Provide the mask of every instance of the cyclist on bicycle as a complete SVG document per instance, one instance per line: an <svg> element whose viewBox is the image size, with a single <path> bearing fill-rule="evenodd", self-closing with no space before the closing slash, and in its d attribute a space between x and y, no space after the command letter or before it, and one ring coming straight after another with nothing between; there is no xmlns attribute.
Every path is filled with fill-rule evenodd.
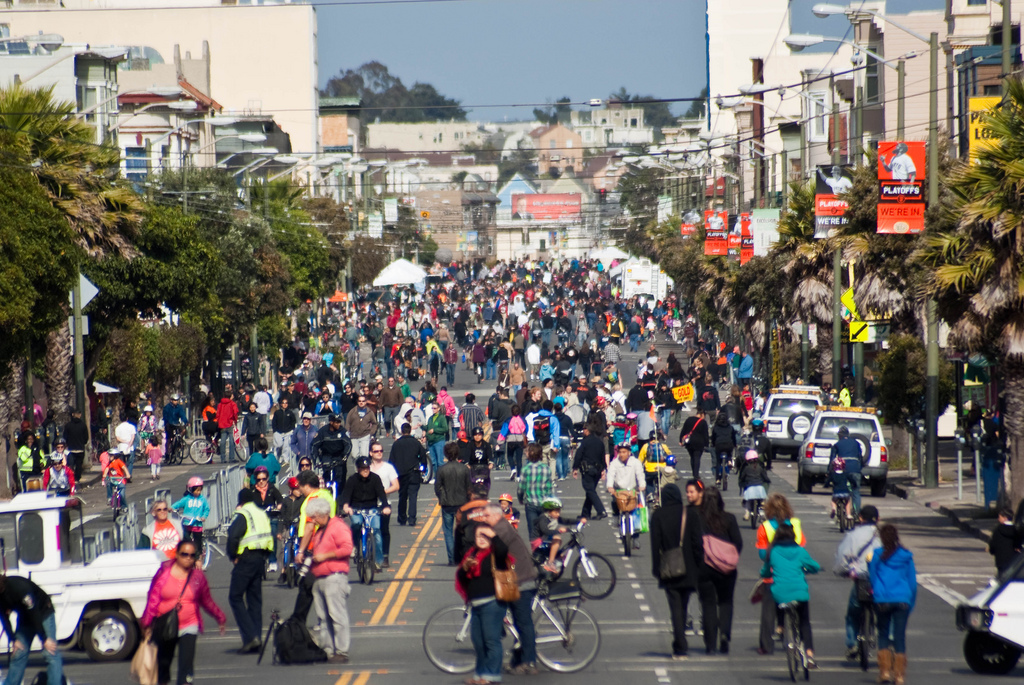
<svg viewBox="0 0 1024 685"><path fill-rule="evenodd" d="M380 525L380 514L389 515L391 511L381 478L370 470L370 458L361 457L356 460L356 473L346 481L341 495L342 511L349 516L354 540L358 540L360 535L359 529L364 523L370 526L373 533L375 557L375 571L380 572L383 558L383 543ZM364 515L364 511L369 521L364 521Z"/></svg>
<svg viewBox="0 0 1024 685"><path fill-rule="evenodd" d="M194 541L201 558L202 550L204 522L210 513L210 506L208 500L202 493L204 482L201 477L193 476L187 481L187 488L183 497L171 505L171 509L177 511L181 509L182 523L185 533L185 539Z"/></svg>
<svg viewBox="0 0 1024 685"><path fill-rule="evenodd" d="M822 568L798 542L796 532L790 522L785 522L778 527L772 545L768 550L764 564L760 572L761 578L772 578L771 589L772 597L777 605L794 603L799 619L799 632L806 651L808 668L817 668L813 656L814 651L809 609L809 587L805 574L818 572Z"/></svg>
<svg viewBox="0 0 1024 685"><path fill-rule="evenodd" d="M43 488L48 492L53 492L59 496L70 496L75 494L75 483L73 470L65 464L65 452L55 451L49 457L49 465L43 473Z"/></svg>
<svg viewBox="0 0 1024 685"><path fill-rule="evenodd" d="M826 476L826 486L831 485L832 489L832 495L830 517L834 519L837 515L839 505L843 506L848 521L852 516L851 505L851 493L847 477L845 460L841 457L836 457L829 463Z"/></svg>
<svg viewBox="0 0 1024 685"><path fill-rule="evenodd" d="M562 504L559 498L553 496L543 499L541 506L545 513L534 520L536 548L549 544L548 560L543 565L544 570L556 574L560 569L561 563L557 558L561 545L561 534L568 531L568 526L586 522L585 518L574 519L561 517Z"/></svg>
<svg viewBox="0 0 1024 685"><path fill-rule="evenodd" d="M746 452L744 461L739 470L738 478L746 510L743 517L745 522L757 514L758 506L762 504L767 498L766 486L770 483L770 479L757 451L751 448Z"/></svg>
<svg viewBox="0 0 1024 685"><path fill-rule="evenodd" d="M613 515L618 515L620 511L619 499L625 500L624 493L631 493L634 504L634 508L646 489L646 481L643 468L637 458L633 456L629 444L624 443L618 446L616 458L611 461L608 466L606 480L608 492L614 495L611 501ZM639 537L640 533L637 528L632 535L634 549L640 549Z"/></svg>
<svg viewBox="0 0 1024 685"><path fill-rule="evenodd" d="M327 425L319 430L313 440L310 447L310 454L314 463L319 464L325 482L332 482L340 486L347 482L347 463L352 450L352 444L347 432L342 424L342 417L337 414L331 414Z"/></svg>
<svg viewBox="0 0 1024 685"><path fill-rule="evenodd" d="M736 434L726 412L722 411L718 415L712 428L711 441L713 448L713 455L712 467L717 486L723 491L727 490L728 476L731 466L736 445Z"/></svg>
<svg viewBox="0 0 1024 685"><path fill-rule="evenodd" d="M183 434L185 430L187 422L187 417L185 409L180 403L180 395L176 393L171 396L170 401L163 409L162 414L162 418L168 445L165 446L165 450L170 444L172 434Z"/></svg>
<svg viewBox="0 0 1024 685"><path fill-rule="evenodd" d="M656 493L659 489L660 473L668 463L673 456L670 448L665 440L665 435L659 428L655 438L642 446L639 453L639 459L644 469L646 486Z"/></svg>
<svg viewBox="0 0 1024 685"><path fill-rule="evenodd" d="M113 497L116 490L120 496L120 500L122 504L125 502L124 492L126 483L131 481L128 468L122 458L122 453L116 451L106 452L108 460L103 467L101 479L106 483L108 496L113 507Z"/></svg>
<svg viewBox="0 0 1024 685"><path fill-rule="evenodd" d="M862 591L858 592L858 586L869 582L868 561L872 551L881 545L877 526L878 510L872 505L866 505L860 510L858 524L846 533L837 550L833 570L837 576L853 579L845 620L846 634L847 659L853 660L858 658L858 649L857 638L862 625Z"/></svg>
<svg viewBox="0 0 1024 685"><path fill-rule="evenodd" d="M838 441L832 445L830 456L830 462L839 456L845 461L845 469L851 495L853 512L859 511L861 503L860 491L863 455L861 443L851 437L847 426L841 426L837 432Z"/></svg>

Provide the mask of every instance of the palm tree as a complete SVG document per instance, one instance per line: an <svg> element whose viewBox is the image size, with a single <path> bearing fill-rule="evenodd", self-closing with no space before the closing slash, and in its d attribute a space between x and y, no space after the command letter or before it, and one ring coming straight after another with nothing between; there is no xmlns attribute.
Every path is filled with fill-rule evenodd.
<svg viewBox="0 0 1024 685"><path fill-rule="evenodd" d="M1018 77L1007 79L1002 105L984 117L992 145L979 151L975 162L955 170L950 183L956 227L928 234L920 252L920 260L928 269L929 285L937 297L943 318L952 324L951 335L956 345L973 353L984 353L997 359L1002 372L1006 402L1005 425L1010 441L1011 465L1024 464L1024 196L1020 195L1024 182L1024 83ZM1024 499L1024 468L1011 471L1012 504Z"/></svg>
<svg viewBox="0 0 1024 685"><path fill-rule="evenodd" d="M92 258L114 251L129 258L134 252L131 241L141 219L141 200L127 185L118 182L120 158L118 148L94 144L95 132L92 126L74 117L74 103L54 101L53 88L33 89L16 84L0 90L0 131L6 132L6 153L30 168L52 203L65 217L76 236L78 246ZM73 362L70 345L71 335L66 316L62 317L60 325L47 333L46 384L49 405L61 420L67 419L70 409L72 392Z"/></svg>

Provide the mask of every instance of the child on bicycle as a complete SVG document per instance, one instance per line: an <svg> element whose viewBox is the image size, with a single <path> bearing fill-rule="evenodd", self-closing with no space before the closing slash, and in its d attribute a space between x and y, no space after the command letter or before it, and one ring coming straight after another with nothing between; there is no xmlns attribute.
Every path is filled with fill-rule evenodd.
<svg viewBox="0 0 1024 685"><path fill-rule="evenodd" d="M804 574L821 571L821 566L810 555L805 548L797 544L795 530L788 521L779 525L772 544L767 553L765 561L760 573L761 578L772 578L771 589L772 597L778 605L794 603L799 617L801 638L805 647L809 668L817 668L813 656L813 642L809 610L809 586Z"/></svg>
<svg viewBox="0 0 1024 685"><path fill-rule="evenodd" d="M832 491L830 518L834 519L837 514L837 507L839 502L845 502L845 506L847 518L852 517L851 508L851 495L848 478L845 472L845 460L841 457L837 456L830 462L826 477L826 485L831 485Z"/></svg>
<svg viewBox="0 0 1024 685"><path fill-rule="evenodd" d="M757 515L757 508L767 497L766 487L770 482L767 472L760 459L758 452L754 449L750 449L745 454L744 461L740 468L738 477L743 499L746 509L743 517L745 521Z"/></svg>
<svg viewBox="0 0 1024 685"><path fill-rule="evenodd" d="M551 573L557 573L560 569L561 563L557 558L561 545L561 534L568 531L567 526L586 522L586 518L573 519L561 517L562 502L556 497L547 497L541 504L544 514L536 518L534 522L535 532L541 545L546 544L550 545L547 562L543 563L543 569Z"/></svg>
<svg viewBox="0 0 1024 685"><path fill-rule="evenodd" d="M122 504L124 501L124 491L126 483L131 481L127 466L118 452L106 452L108 461L104 464L101 478L106 483L108 496L111 501L113 507L113 499L115 491L119 492Z"/></svg>
<svg viewBox="0 0 1024 685"><path fill-rule="evenodd" d="M159 437L155 433L150 435L146 449L146 460L151 470L151 482L160 479L161 466L163 455L163 451Z"/></svg>
<svg viewBox="0 0 1024 685"><path fill-rule="evenodd" d="M171 505L171 509L176 511L180 510L186 540L193 540L201 554L204 523L210 512L210 506L206 497L202 494L204 483L202 477L194 476L187 481L187 488L183 497Z"/></svg>
<svg viewBox="0 0 1024 685"><path fill-rule="evenodd" d="M514 529L518 529L520 518L520 514L519 510L512 506L513 499L510 493L503 493L499 498L499 505L506 520L512 525Z"/></svg>

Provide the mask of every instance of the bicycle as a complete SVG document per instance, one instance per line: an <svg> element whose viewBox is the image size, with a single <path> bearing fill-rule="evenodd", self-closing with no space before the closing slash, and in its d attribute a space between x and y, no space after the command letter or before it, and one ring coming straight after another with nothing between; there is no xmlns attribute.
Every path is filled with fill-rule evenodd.
<svg viewBox="0 0 1024 685"><path fill-rule="evenodd" d="M787 662L791 681L796 682L798 672L802 667L804 680L809 680L809 660L800 631L800 622L796 602L791 602L778 605L783 612L783 641L786 648Z"/></svg>
<svg viewBox="0 0 1024 685"><path fill-rule="evenodd" d="M580 586L572 583L551 584L541 580L531 608L532 615L536 630L537 659L551 671L562 673L574 673L582 670L593 662L600 647L600 631L595 619L580 607L583 597ZM471 672L475 665L476 657L470 636L471 620L471 607L467 605L454 605L437 610L426 622L422 639L424 650L429 661L441 671L452 674L463 674ZM505 654L510 654L521 647L521 641L510 611L505 613L503 634L512 640Z"/></svg>
<svg viewBox="0 0 1024 685"><path fill-rule="evenodd" d="M572 564L570 575L571 580L578 584L581 594L588 599L603 599L609 596L614 589L616 582L616 572L610 561L601 554L589 552L583 544L582 530L585 524L581 522L574 528L570 528L562 536L562 546L560 551L561 569L550 577L552 581L559 579ZM534 554L534 561L541 567L547 560L547 550L543 545Z"/></svg>
<svg viewBox="0 0 1024 685"><path fill-rule="evenodd" d="M875 605L873 599L860 599L867 594L861 591L861 584L866 583L870 588L870 580L855 579L862 614L860 627L857 636L857 644L858 658L862 671L867 671L870 664L870 651L877 646Z"/></svg>
<svg viewBox="0 0 1024 685"><path fill-rule="evenodd" d="M625 512L620 509L618 514L619 522L619 531L623 547L623 553L625 557L630 557L633 549L633 536L635 532L635 527L632 514L632 510Z"/></svg>
<svg viewBox="0 0 1024 685"><path fill-rule="evenodd" d="M219 454L219 436L215 434L211 439L204 438L198 438L192 442L189 448L189 456L193 463L200 465L208 464L212 462L215 455Z"/></svg>
<svg viewBox="0 0 1024 685"><path fill-rule="evenodd" d="M298 568L295 560L297 555L300 542L297 533L297 524L294 523L289 526L287 538L283 542L282 564L287 587L294 588L297 583L297 576Z"/></svg>
<svg viewBox="0 0 1024 685"><path fill-rule="evenodd" d="M209 565L212 558L212 545L208 543L204 540L204 522L199 520L191 519L181 521L184 534L184 539L193 541L197 549L197 563L201 563L201 567L204 571Z"/></svg>
<svg viewBox="0 0 1024 685"><path fill-rule="evenodd" d="M360 529L359 544L354 546L354 563L358 576L363 584L368 585L373 583L374 575L377 570L375 556L376 552L375 545L375 536L373 530L372 522L377 519L379 527L379 510L375 508L369 509L354 509L350 515L350 526L354 529L357 525Z"/></svg>
<svg viewBox="0 0 1024 685"><path fill-rule="evenodd" d="M127 512L127 504L125 496L126 477L110 474L107 479L112 491L109 503L113 512L113 519L115 522L120 514Z"/></svg>
<svg viewBox="0 0 1024 685"><path fill-rule="evenodd" d="M167 453L164 458L166 465L171 466L181 464L184 460L186 448L184 436L184 426L168 426L169 433L168 438Z"/></svg>
<svg viewBox="0 0 1024 685"><path fill-rule="evenodd" d="M757 530L759 526L767 520L764 512L763 505L764 500L758 499L756 500L751 500L752 503L750 520L752 529Z"/></svg>
<svg viewBox="0 0 1024 685"><path fill-rule="evenodd" d="M835 516L840 532L845 532L853 528L855 523L848 512L848 508L851 497L847 492L842 494L834 494L832 498L832 502L835 508Z"/></svg>

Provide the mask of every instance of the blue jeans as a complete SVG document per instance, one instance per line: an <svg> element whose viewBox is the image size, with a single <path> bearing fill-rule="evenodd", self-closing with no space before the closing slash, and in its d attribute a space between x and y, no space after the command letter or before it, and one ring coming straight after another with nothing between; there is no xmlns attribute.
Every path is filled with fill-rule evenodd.
<svg viewBox="0 0 1024 685"><path fill-rule="evenodd" d="M861 497L860 490L862 475L860 472L856 472L852 473L848 472L847 477L851 494L851 501L854 514L860 511L861 505Z"/></svg>
<svg viewBox="0 0 1024 685"><path fill-rule="evenodd" d="M226 463L235 459L235 447L233 437L233 427L229 427L220 430L221 463Z"/></svg>
<svg viewBox="0 0 1024 685"><path fill-rule="evenodd" d="M510 470L514 470L518 475L522 470L522 458L524 447L524 442L506 442L506 457Z"/></svg>
<svg viewBox="0 0 1024 685"><path fill-rule="evenodd" d="M486 371L485 380L496 380L497 376L497 365L495 359L488 359L485 364Z"/></svg>
<svg viewBox="0 0 1024 685"><path fill-rule="evenodd" d="M493 682L500 682L503 656L502 640L503 622L506 611L506 604L496 601L492 601L482 605L472 607L471 637L476 653L476 664L475 673L476 677Z"/></svg>
<svg viewBox="0 0 1024 685"><path fill-rule="evenodd" d="M428 446L429 453L431 462L433 466L433 472L435 479L438 470L440 469L444 462L444 453L445 441L441 440Z"/></svg>
<svg viewBox="0 0 1024 685"><path fill-rule="evenodd" d="M36 635L30 633L28 626L22 625L20 618L13 638L26 646L24 650L14 651L5 683L12 685L21 685L27 665L32 641ZM52 655L44 649L43 654L47 663L47 682L60 684L63 674L63 665L62 654L59 649ZM56 640L56 630L55 615L51 612L43 621L43 635L38 635L42 639L47 638Z"/></svg>
<svg viewBox="0 0 1024 685"><path fill-rule="evenodd" d="M910 612L909 605L904 603L882 603L876 605L878 650L891 649L897 654L906 654L906 628ZM13 665L11 670L13 674Z"/></svg>
<svg viewBox="0 0 1024 685"><path fill-rule="evenodd" d="M566 437L560 438L560 448L556 456L556 474L559 479L563 479L568 477L569 467L570 439Z"/></svg>
<svg viewBox="0 0 1024 685"><path fill-rule="evenodd" d="M672 415L674 410L672 409L662 408L664 409L659 410L658 419L659 427L662 432L667 437L669 434L671 426L670 426Z"/></svg>
<svg viewBox="0 0 1024 685"><path fill-rule="evenodd" d="M638 334L629 334L629 347L631 352L637 352L639 347L640 337Z"/></svg>
<svg viewBox="0 0 1024 685"><path fill-rule="evenodd" d="M849 598L847 611L845 619L846 637L846 648L851 649L857 645L857 638L863 619L862 610L857 591L857 584L853 582Z"/></svg>
<svg viewBox="0 0 1024 685"><path fill-rule="evenodd" d="M373 535L375 551L375 559L377 564L381 563L384 556L383 549L383 541L380 526L380 515L376 509L371 509L372 515L369 516L369 522ZM360 529L363 522L363 517L361 514L353 513L350 518L351 526L354 529L359 525ZM353 529L353 538L354 544L361 545L361 529L358 533Z"/></svg>
<svg viewBox="0 0 1024 685"><path fill-rule="evenodd" d="M521 589L520 599L508 605L511 610L514 624L520 635L521 650L513 655L511 665L515 666L521 663L530 664L535 664L537 660L535 627L532 615L532 604L537 590L532 589Z"/></svg>
<svg viewBox="0 0 1024 685"><path fill-rule="evenodd" d="M454 544L455 540L454 533L454 519L459 507L455 506L446 506L441 508L442 518L442 527L444 535L445 545L449 564L455 564L458 560L455 559L454 550Z"/></svg>
<svg viewBox="0 0 1024 685"><path fill-rule="evenodd" d="M453 386L455 381L455 374L456 364L446 364L445 371L446 369L446 378L448 386Z"/></svg>

